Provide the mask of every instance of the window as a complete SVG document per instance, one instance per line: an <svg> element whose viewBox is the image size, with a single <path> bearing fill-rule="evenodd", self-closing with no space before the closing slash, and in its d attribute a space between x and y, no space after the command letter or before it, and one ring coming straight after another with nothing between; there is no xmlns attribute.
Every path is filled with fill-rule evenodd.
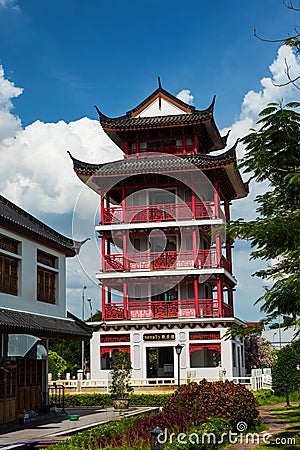
<svg viewBox="0 0 300 450"><path fill-rule="evenodd" d="M127 351L130 355L130 347L124 346L122 347L101 347L100 350L100 361L101 370L111 370L114 360L116 353L120 351Z"/></svg>
<svg viewBox="0 0 300 450"><path fill-rule="evenodd" d="M38 250L37 253L37 260L38 264L37 271L37 300L43 302L52 304L56 304L56 298L57 270L56 270L58 263L58 258L45 252ZM47 268L51 266L51 270ZM48 267L43 267L47 265Z"/></svg>
<svg viewBox="0 0 300 450"><path fill-rule="evenodd" d="M9 255L5 253L0 253L0 292L8 294L18 296L18 278L19 258ZM20 252L20 242L0 234L0 247L3 251L18 255Z"/></svg>
<svg viewBox="0 0 300 450"><path fill-rule="evenodd" d="M194 344L190 344L190 367L193 368L216 367L220 366L221 360L221 344L200 344L202 345Z"/></svg>

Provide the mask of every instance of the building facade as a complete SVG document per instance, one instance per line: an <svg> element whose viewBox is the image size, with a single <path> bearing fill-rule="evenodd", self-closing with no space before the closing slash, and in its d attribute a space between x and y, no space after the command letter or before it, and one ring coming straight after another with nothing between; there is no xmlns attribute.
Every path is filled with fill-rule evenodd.
<svg viewBox="0 0 300 450"><path fill-rule="evenodd" d="M100 222L96 229L101 239L101 271L96 275L101 286L103 323L98 324L91 342L91 373L93 379L108 379L115 352L122 350L130 353L133 367L133 380L161 381L176 380L180 363L181 377L220 377L220 372L229 376L243 376L245 372L242 341L222 339L231 323L243 323L234 317L233 293L236 283L232 270L232 242L226 237L225 224L230 218L230 205L233 200L247 196L247 191L236 165L235 147L225 151L226 138L220 135L213 117L214 101L206 110L198 110L173 96L159 85L158 89L135 108L122 117L110 118L98 111L101 125L107 135L125 152L122 160L107 164L89 164L72 158L75 171L80 179L100 195ZM183 349L179 360L175 347L179 344Z"/></svg>
<svg viewBox="0 0 300 450"><path fill-rule="evenodd" d="M66 312L66 257L73 257L80 246L51 228L0 195L0 424L15 420L18 416L29 410L39 410L48 404L48 384L47 343L49 338L89 340L91 336L90 330L83 322Z"/></svg>

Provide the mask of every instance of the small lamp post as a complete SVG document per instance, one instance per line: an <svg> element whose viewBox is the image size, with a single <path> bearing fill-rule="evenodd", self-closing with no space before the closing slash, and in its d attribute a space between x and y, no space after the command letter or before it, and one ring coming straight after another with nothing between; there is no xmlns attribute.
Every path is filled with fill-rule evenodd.
<svg viewBox="0 0 300 450"><path fill-rule="evenodd" d="M165 436L163 436L163 430L158 426L156 426L150 433L150 450L163 450L164 446L164 440L160 438Z"/></svg>
<svg viewBox="0 0 300 450"><path fill-rule="evenodd" d="M81 345L81 369L84 375L84 341L85 340L82 340ZM82 321L84 321L84 312L85 294L85 290L88 288L84 285L82 288Z"/></svg>
<svg viewBox="0 0 300 450"><path fill-rule="evenodd" d="M92 307L92 300L91 298L87 298L87 301L89 305L90 309L90 321L92 321L93 314Z"/></svg>
<svg viewBox="0 0 300 450"><path fill-rule="evenodd" d="M178 343L175 347L176 352L178 356L178 387L180 387L180 357L183 347L183 346L179 344Z"/></svg>

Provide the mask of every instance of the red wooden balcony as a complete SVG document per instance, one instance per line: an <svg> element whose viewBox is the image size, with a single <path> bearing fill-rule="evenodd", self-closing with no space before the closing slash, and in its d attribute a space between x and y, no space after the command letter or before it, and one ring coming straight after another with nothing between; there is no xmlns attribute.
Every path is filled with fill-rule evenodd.
<svg viewBox="0 0 300 450"><path fill-rule="evenodd" d="M219 316L217 299L200 299L198 302L198 310L194 300L175 300L166 302L162 301L145 301L127 302L127 307L125 310L123 303L110 303L106 304L103 316L104 321L114 320L135 319L159 319L182 318L221 317L232 317L232 311L230 307L224 303L222 307L223 312L221 316Z"/></svg>
<svg viewBox="0 0 300 450"><path fill-rule="evenodd" d="M170 146L164 146L146 148L130 149L129 148L128 157L140 157L147 156L145 155L151 153L155 153L158 155L157 156L165 154L180 155L184 154L184 153L188 154L195 153L194 145L188 144L190 145L186 145L185 150L182 145L178 146L174 145L175 146L168 145Z"/></svg>
<svg viewBox="0 0 300 450"><path fill-rule="evenodd" d="M203 219L211 219L220 218L224 220L224 212L220 209L219 217L216 218L214 202L195 202L195 214L192 213L192 202L181 203L148 205L128 206L125 207L125 213L123 215L122 206L116 206L105 208L104 209L102 224L134 223L149 222L156 222L180 220Z"/></svg>
<svg viewBox="0 0 300 450"><path fill-rule="evenodd" d="M152 252L142 252L129 254L125 257L121 254L112 254L104 256L104 265L103 272L120 271L139 271L162 270L189 268L218 268L220 267L229 270L228 260L222 255L219 261L215 249L210 250L199 250L195 255L192 250L180 251Z"/></svg>

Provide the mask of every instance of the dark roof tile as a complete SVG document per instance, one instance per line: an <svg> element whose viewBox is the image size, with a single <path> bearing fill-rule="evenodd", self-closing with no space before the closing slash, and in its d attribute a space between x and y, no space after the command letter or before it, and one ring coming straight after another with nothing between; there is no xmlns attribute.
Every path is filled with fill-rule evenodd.
<svg viewBox="0 0 300 450"><path fill-rule="evenodd" d="M60 318L30 313L4 308L0 308L0 332L3 333L30 334L40 337L54 338L77 339L82 339L86 340L91 338L92 333L92 329L81 320L69 313L70 318Z"/></svg>
<svg viewBox="0 0 300 450"><path fill-rule="evenodd" d="M74 256L76 253L75 249L78 247L79 243L72 240L59 233L36 218L4 197L0 195L0 226L14 230L21 234L64 252L68 256Z"/></svg>

